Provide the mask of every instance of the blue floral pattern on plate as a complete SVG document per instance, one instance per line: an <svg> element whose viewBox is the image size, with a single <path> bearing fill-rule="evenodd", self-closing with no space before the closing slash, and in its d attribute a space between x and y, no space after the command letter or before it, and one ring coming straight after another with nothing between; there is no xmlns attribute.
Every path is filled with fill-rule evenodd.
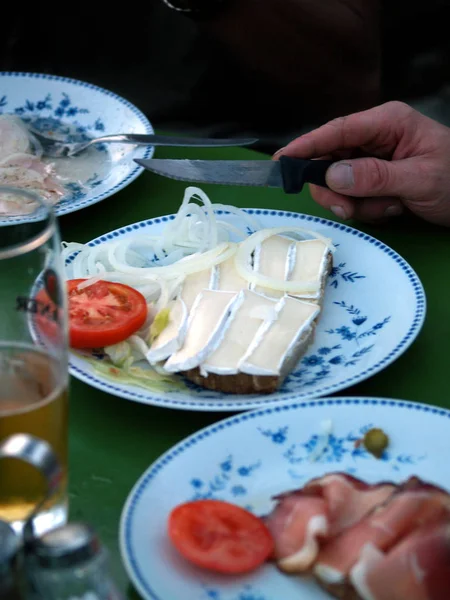
<svg viewBox="0 0 450 600"><path fill-rule="evenodd" d="M440 457L450 455L450 411L418 403L375 398L344 397L340 398L325 398L309 402L292 401L238 415L212 425L187 438L172 448L151 465L134 486L123 509L120 530L121 550L129 576L145 600L170 600L179 596L186 600L328 600L329 596L307 578L288 577L269 564L248 575L228 578L194 568L181 559L171 547L166 536L167 518L174 507L198 496L225 500L251 510L258 515L266 515L273 505L273 497L279 493L301 487L310 479L332 472L346 472L369 482L391 481L398 482L415 475L450 490L450 472ZM389 435L390 443L381 461L366 452L359 442L365 432L374 426L380 427ZM316 453L324 435L327 441L322 452Z"/></svg>
<svg viewBox="0 0 450 600"><path fill-rule="evenodd" d="M84 141L90 138L120 132L153 133L153 129L148 120L138 109L126 100L109 91L87 83L67 78L41 74L8 72L0 72L0 114L15 114L38 130L45 134L50 132L57 138L72 142ZM128 146L127 153L117 144L113 151L105 145L96 145L90 152L99 153L112 162L105 173L92 175L84 186L77 182L70 182L66 185L68 192L55 207L56 214L60 216L93 204L120 190L133 181L144 170L131 159L136 158L150 158L154 152L152 147L142 147L132 151Z"/></svg>
<svg viewBox="0 0 450 600"><path fill-rule="evenodd" d="M247 585L242 587L244 588L231 600L267 600L267 596L264 595L250 585ZM221 592L215 588L205 588L205 600L222 600L223 596Z"/></svg>
<svg viewBox="0 0 450 600"><path fill-rule="evenodd" d="M204 481L199 475L190 480L190 484L193 489L193 494L190 500L196 500L216 498L220 498L220 494L226 490L230 491L234 497L241 496L246 496L248 492L246 485L246 479L250 478L256 470L262 466L260 460L251 465L240 465L235 467L234 462L233 455L229 455L219 465L217 471L210 480Z"/></svg>
<svg viewBox="0 0 450 600"><path fill-rule="evenodd" d="M312 398L339 391L368 377L391 363L412 343L422 326L425 314L425 296L421 283L412 268L394 251L376 239L345 225L297 213L252 209L248 209L249 213L259 219L262 227L299 225L317 230L334 241L337 248L334 257L335 265L345 265L345 277L340 280L338 286L334 285L335 278L330 278L326 289L324 307L316 329L315 340L308 351L278 391L268 396L244 396L226 395L209 391L185 381L186 390L170 390L156 395L138 388L127 387L104 380L87 364L72 356L70 366L73 375L94 386L122 397L150 404L190 410L242 410L275 403L292 398ZM93 245L140 233L154 235L172 219L172 215L133 224L102 236L89 243ZM391 300L391 289L396 289L396 297L402 297L402 304ZM237 217L228 214L223 217L233 223Z"/></svg>
<svg viewBox="0 0 450 600"><path fill-rule="evenodd" d="M292 479L298 481L306 476L297 468L306 464L328 465L332 464L336 466L345 465L344 470L350 474L356 474L360 468L365 468L358 463L365 460L374 461L373 457L364 447L362 440L366 432L376 426L372 422L359 427L357 431L351 430L339 436L332 433L328 436L322 436L316 432L299 441L292 428L287 424L280 427L275 431L270 430L259 430L261 434L277 446L288 445L279 452L285 461L286 472ZM261 459L252 465L235 467L236 461L234 455L230 455L220 462L212 478L206 481L199 475L190 480L190 484L193 489L193 494L189 500L214 499L224 499L224 493L242 497L248 496L251 490L241 478L250 478L262 465ZM397 453L387 449L380 459L393 471L400 471L404 467L416 466L428 457L426 453ZM252 511L252 506L247 503L246 508ZM273 451L278 453L278 448Z"/></svg>

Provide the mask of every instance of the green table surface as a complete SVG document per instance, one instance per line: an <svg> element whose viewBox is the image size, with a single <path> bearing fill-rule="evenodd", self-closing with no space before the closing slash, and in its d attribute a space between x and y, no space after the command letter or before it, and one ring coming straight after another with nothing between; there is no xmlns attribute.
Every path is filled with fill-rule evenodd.
<svg viewBox="0 0 450 600"><path fill-rule="evenodd" d="M178 411L149 406L111 396L72 378L71 383L70 450L70 518L92 522L110 552L112 572L122 592L129 598L139 598L128 579L121 560L118 543L118 529L122 507L133 485L150 464L173 445L186 436L231 414ZM393 364L378 374L356 386L344 391L340 395L390 397L424 402L450 408L449 360L450 320L449 297L450 231L406 217L381 226L371 226L355 223L350 224L378 238L401 254L417 272L425 288L428 304L426 323L416 342ZM177 211L187 184L167 179L145 172L135 181L119 193L93 206L60 218L62 240L84 242L127 224ZM203 185L202 189L208 194L213 202L228 203L240 207L273 208L300 212L333 219L332 215L314 203L307 190L300 195L286 195L280 190L256 188ZM249 149L161 149L156 152L159 158L252 159L268 158Z"/></svg>

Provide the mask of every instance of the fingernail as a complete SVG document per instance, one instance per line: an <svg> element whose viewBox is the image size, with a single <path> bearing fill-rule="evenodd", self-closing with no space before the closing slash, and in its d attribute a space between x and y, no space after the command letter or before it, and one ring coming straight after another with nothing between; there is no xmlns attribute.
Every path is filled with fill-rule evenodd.
<svg viewBox="0 0 450 600"><path fill-rule="evenodd" d="M401 215L403 212L403 206L399 204L395 204L387 207L384 214L387 217L393 217Z"/></svg>
<svg viewBox="0 0 450 600"><path fill-rule="evenodd" d="M277 157L280 154L285 150L285 147L283 147L281 148L274 153L273 157Z"/></svg>
<svg viewBox="0 0 450 600"><path fill-rule="evenodd" d="M335 205L337 206L331 206L331 210L334 214L334 215L343 220L346 220L347 218L347 214L344 208L341 206Z"/></svg>
<svg viewBox="0 0 450 600"><path fill-rule="evenodd" d="M326 177L327 183L332 189L345 190L353 187L354 183L353 170L351 165L347 163L336 163L328 169Z"/></svg>

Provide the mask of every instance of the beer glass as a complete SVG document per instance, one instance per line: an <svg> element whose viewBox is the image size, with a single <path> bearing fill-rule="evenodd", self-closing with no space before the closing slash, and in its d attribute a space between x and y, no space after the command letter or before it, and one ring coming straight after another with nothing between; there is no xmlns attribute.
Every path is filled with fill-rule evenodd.
<svg viewBox="0 0 450 600"><path fill-rule="evenodd" d="M60 252L59 231L53 211L35 194L22 190L0 186L0 442L13 434L29 434L48 442L64 469L58 492L44 502L34 521L35 531L40 534L67 521L67 495L68 355L67 315ZM21 531L27 518L44 498L46 491L46 482L33 467L13 459L0 460L0 519L9 523L17 532ZM19 207L26 204L28 213L24 216L9 215L2 207L14 206Z"/></svg>

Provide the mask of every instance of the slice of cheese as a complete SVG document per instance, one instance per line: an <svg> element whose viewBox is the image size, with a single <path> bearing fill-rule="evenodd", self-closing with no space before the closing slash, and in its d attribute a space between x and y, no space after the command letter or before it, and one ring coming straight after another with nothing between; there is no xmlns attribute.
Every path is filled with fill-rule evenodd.
<svg viewBox="0 0 450 600"><path fill-rule="evenodd" d="M239 373L238 365L263 322L268 323L277 318L276 306L277 301L248 290L242 290L237 301L235 302L227 323L222 340L216 349L201 366L202 374L213 373L223 375L230 375Z"/></svg>
<svg viewBox="0 0 450 600"><path fill-rule="evenodd" d="M256 334L245 355L240 362L239 371L253 375L270 375L279 376L283 369L283 365L288 358L303 334L308 330L320 311L319 307L313 303L305 302L289 296L285 296L279 301L277 309L278 319L268 324L264 323Z"/></svg>
<svg viewBox="0 0 450 600"><path fill-rule="evenodd" d="M211 290L203 290L197 296L188 318L187 330L182 348L173 354L164 365L164 369L170 372L175 372L187 370L197 367L215 350L223 337L226 323L230 315L233 303L237 300L238 294L231 292L227 292Z"/></svg>
<svg viewBox="0 0 450 600"><path fill-rule="evenodd" d="M188 314L186 305L180 297L178 299L169 304L170 313L169 316L169 321L167 325L153 342L150 349L146 355L147 361L151 364L155 364L166 359L179 349L183 344L187 328Z"/></svg>
<svg viewBox="0 0 450 600"><path fill-rule="evenodd" d="M248 288L248 282L240 276L235 267L235 256L233 256L216 266L216 272L214 289L225 291L238 292L243 289Z"/></svg>
<svg viewBox="0 0 450 600"><path fill-rule="evenodd" d="M326 243L321 240L306 240L296 242L295 244L288 276L288 280L315 282L320 284L327 264L327 259L329 252L329 248ZM318 298L321 294L320 288L315 294L303 294L294 296L301 298Z"/></svg>
<svg viewBox="0 0 450 600"><path fill-rule="evenodd" d="M180 296L187 308L189 313L198 295L203 290L212 288L213 269L207 269L189 275L185 278Z"/></svg>
<svg viewBox="0 0 450 600"><path fill-rule="evenodd" d="M289 254L293 241L281 236L275 235L263 241L259 247L255 250L254 259L254 270L262 275L277 279L287 279L289 271ZM254 291L273 298L279 298L283 296L284 292L271 289L259 286L254 286Z"/></svg>

